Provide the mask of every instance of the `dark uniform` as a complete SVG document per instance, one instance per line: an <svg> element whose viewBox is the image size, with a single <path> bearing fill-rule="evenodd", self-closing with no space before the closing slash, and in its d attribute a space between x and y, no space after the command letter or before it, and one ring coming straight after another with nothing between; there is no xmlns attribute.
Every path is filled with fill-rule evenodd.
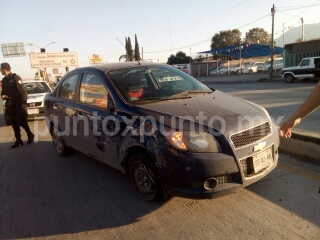
<svg viewBox="0 0 320 240"><path fill-rule="evenodd" d="M5 112L9 118L12 124L12 128L13 128L16 139L15 145L11 147L17 147L20 145L24 145L21 139L20 126L25 130L28 136L28 144L33 142L34 136L30 130L29 126L27 122L27 114L26 110L22 108L22 104L27 104L27 92L24 86L20 77L13 73L11 73L2 79L2 90L1 95L7 95L8 97L5 104Z"/></svg>

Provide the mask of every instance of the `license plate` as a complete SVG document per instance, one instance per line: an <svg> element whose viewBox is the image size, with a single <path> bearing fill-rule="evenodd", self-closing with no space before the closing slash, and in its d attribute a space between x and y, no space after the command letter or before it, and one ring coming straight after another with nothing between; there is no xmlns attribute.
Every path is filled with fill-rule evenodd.
<svg viewBox="0 0 320 240"><path fill-rule="evenodd" d="M37 109L27 109L27 111L28 115L32 115L39 114L39 109L35 108Z"/></svg>
<svg viewBox="0 0 320 240"><path fill-rule="evenodd" d="M253 156L253 162L254 172L256 173L265 168L271 165L273 161L272 148L269 148L263 152Z"/></svg>

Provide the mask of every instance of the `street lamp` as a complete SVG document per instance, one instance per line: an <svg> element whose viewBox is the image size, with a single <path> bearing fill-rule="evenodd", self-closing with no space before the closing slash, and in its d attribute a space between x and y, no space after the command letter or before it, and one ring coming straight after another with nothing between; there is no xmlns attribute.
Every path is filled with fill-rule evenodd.
<svg viewBox="0 0 320 240"><path fill-rule="evenodd" d="M34 47L38 47L40 50L40 52L45 52L45 48L50 45L55 43L56 42L52 42L48 44L44 47L42 47L42 48L32 43L26 43L34 48L33 49L32 51L35 52L35 51Z"/></svg>
<svg viewBox="0 0 320 240"><path fill-rule="evenodd" d="M52 42L48 44L44 47L42 48L45 48L50 45L55 43L56 42Z"/></svg>

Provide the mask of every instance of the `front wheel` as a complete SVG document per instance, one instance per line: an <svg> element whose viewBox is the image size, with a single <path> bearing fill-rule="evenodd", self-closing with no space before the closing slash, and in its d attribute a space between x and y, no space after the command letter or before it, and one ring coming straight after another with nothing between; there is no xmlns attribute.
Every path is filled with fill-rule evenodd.
<svg viewBox="0 0 320 240"><path fill-rule="evenodd" d="M145 201L151 201L157 198L166 201L169 196L165 187L159 176L158 172L156 168L144 154L137 154L132 157L129 162L129 176L132 183L134 187Z"/></svg>
<svg viewBox="0 0 320 240"><path fill-rule="evenodd" d="M293 83L295 79L293 75L291 74L286 74L285 77L285 81L288 83Z"/></svg>

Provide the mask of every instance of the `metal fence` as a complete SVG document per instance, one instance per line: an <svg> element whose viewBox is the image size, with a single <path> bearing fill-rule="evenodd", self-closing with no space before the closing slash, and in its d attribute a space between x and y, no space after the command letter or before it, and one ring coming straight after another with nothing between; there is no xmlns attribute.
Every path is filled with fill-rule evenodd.
<svg viewBox="0 0 320 240"><path fill-rule="evenodd" d="M240 65L240 61L239 59L237 60L214 60L206 62L192 62L191 67L191 72L193 76L197 77L201 77L212 76L216 75L216 71L213 71L220 67L226 68L229 70L230 69L235 66ZM251 64L257 62L261 62L263 63L270 59L270 56L262 56L264 57L259 57L244 59L241 60L241 66L243 66ZM210 72L215 72L214 74L210 74ZM227 73L228 74L230 74L228 70Z"/></svg>

